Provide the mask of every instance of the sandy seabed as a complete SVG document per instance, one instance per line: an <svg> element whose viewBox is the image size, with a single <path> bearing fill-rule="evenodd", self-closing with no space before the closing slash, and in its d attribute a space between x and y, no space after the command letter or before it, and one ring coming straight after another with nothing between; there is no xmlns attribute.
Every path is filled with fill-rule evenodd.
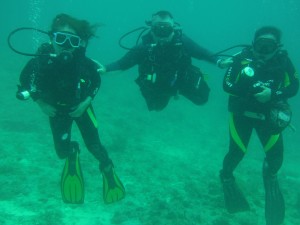
<svg viewBox="0 0 300 225"><path fill-rule="evenodd" d="M249 149L249 153L237 169L235 174L239 185L246 195L251 207L250 211L233 215L226 213L218 174L228 147L227 115L226 110L226 97L224 93L219 94L221 85L212 89L210 102L203 106L195 106L182 97L177 101L171 100L169 105L164 111L157 113L148 111L131 74L137 72L133 70L122 74L105 75L101 89L93 104L98 118L100 137L114 162L116 171L126 187L127 195L125 199L115 204L105 205L102 199L102 181L97 162L85 148L76 126L74 126L73 139L79 141L82 150L80 156L85 182L85 203L81 205L67 205L62 202L59 185L60 177L64 162L58 159L54 150L48 120L32 101L20 102L14 98L18 76L24 62L3 61L0 69L1 75L8 81L1 83L3 96L1 100L0 135L0 224L11 225L21 224L26 225L78 225L194 225L198 224L209 225L264 225L264 193L261 172L263 156L260 145L254 133ZM286 129L285 134L286 151L284 164L279 174L279 179L286 202L286 225L300 225L300 212L299 143L295 141L300 134Z"/></svg>

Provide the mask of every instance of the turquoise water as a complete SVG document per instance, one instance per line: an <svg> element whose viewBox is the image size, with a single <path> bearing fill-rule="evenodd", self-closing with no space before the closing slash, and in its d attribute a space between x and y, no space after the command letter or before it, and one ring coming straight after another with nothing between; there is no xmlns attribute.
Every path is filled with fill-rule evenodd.
<svg viewBox="0 0 300 225"><path fill-rule="evenodd" d="M230 216L225 210L218 174L224 156L228 149L227 95L222 91L222 79L225 71L203 62L195 61L209 76L208 82L212 90L209 102L203 106L195 106L182 97L177 100L172 100L164 111L158 113L148 112L134 80L137 76L137 67L127 71L103 75L101 89L93 103L98 120L101 139L115 163L116 169L127 190L127 195L124 200L113 205L104 205L101 195L102 183L96 160L86 150L76 127L74 127L74 137L82 146L81 161L86 184L86 200L84 205L76 206L65 205L61 200L59 184L63 161L58 160L53 147L52 139L47 119L32 101L22 102L15 99L15 92L18 81L19 73L29 58L13 53L6 44L6 37L11 30L25 25L47 30L56 14L64 12L79 18L104 25L97 32L98 37L90 42L87 55L103 63L108 63L122 56L126 52L117 45L119 37L130 30L143 25L145 20L150 18L153 12L163 9L171 11L176 21L182 25L183 31L201 45L215 52L237 44L251 43L254 31L259 27L265 25L275 25L283 31L283 42L296 68L299 69L300 47L300 3L296 0L258 0L248 1L238 0L224 1L220 0L202 1L190 0L156 1L134 0L129 1L113 0L94 1L56 0L12 0L1 4L0 15L1 24L0 51L1 92L0 125L0 224L40 224L139 225L192 225L196 224L213 225L264 225L264 193L261 172L263 153L257 138L254 133L249 149L249 153L236 170L237 179L249 201L251 211ZM296 133L289 129L284 132L285 140L285 158L279 177L286 202L286 225L300 225L300 183L299 154L300 125L299 94L290 101L293 108L293 124L296 128ZM30 51L36 47L42 37L34 35L16 36L16 44Z"/></svg>

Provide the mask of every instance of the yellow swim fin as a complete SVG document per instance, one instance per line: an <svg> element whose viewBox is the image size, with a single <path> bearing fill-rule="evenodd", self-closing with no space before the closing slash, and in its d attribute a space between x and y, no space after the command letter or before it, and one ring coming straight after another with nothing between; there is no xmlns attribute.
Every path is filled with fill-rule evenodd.
<svg viewBox="0 0 300 225"><path fill-rule="evenodd" d="M103 178L103 198L105 203L108 204L113 203L119 201L125 197L125 189L122 183L116 174L112 166L111 167L108 171L103 170L102 174Z"/></svg>
<svg viewBox="0 0 300 225"><path fill-rule="evenodd" d="M73 151L70 155L66 160L62 174L61 179L61 188L62 198L65 203L74 204L80 204L84 203L84 182L82 173L79 160L79 147L78 143L74 142L72 142L73 146Z"/></svg>

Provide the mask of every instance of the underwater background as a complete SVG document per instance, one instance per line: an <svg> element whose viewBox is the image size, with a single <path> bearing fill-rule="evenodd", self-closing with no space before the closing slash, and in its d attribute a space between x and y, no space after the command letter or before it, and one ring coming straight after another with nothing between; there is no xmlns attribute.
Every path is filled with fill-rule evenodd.
<svg viewBox="0 0 300 225"><path fill-rule="evenodd" d="M1 2L0 15L0 71L1 75L0 90L0 224L11 225L48 225L52 224L81 225L225 225L264 225L264 192L262 178L262 165L264 154L255 132L253 134L248 153L235 172L237 182L243 190L251 206L251 211L232 215L227 213L224 207L223 195L218 177L224 155L228 150L228 126L227 97L222 88L222 81L225 71L204 62L194 61L208 76L208 81L211 91L209 102L203 106L197 106L182 97L171 101L166 109L160 112L149 112L137 86L134 81L137 76L137 66L127 71L110 73L102 75L102 86L93 104L98 119L100 136L115 164L115 169L125 185L127 192L126 198L120 202L110 205L104 205L102 198L102 181L97 162L85 147L75 125L73 139L79 141L81 148L81 163L85 180L86 194L85 204L74 206L64 204L61 199L59 183L64 162L56 156L47 117L40 110L33 101L20 102L15 97L16 87L20 72L29 58L12 52L7 45L6 39L10 31L20 27L34 27L48 31L53 18L60 13L66 13L89 22L102 24L97 33L98 37L93 39L88 46L87 56L105 64L120 58L126 51L118 46L118 40L125 33L135 28L145 25L145 20L150 19L153 13L162 9L170 11L185 33L202 46L214 52L239 44L250 44L256 29L265 25L274 25L282 30L284 47L288 51L296 69L300 70L300 2L296 0L254 0L250 1L238 0L212 0L208 1L194 0L100 0L12 0ZM296 131L287 128L284 132L285 154L284 163L279 173L279 179L286 203L286 225L300 225L300 150L299 146L300 132L300 101L299 94L290 100L293 110L293 125ZM34 52L38 45L48 38L35 33L30 34L26 33L15 35L14 42L18 49ZM129 36L133 44L137 35Z"/></svg>

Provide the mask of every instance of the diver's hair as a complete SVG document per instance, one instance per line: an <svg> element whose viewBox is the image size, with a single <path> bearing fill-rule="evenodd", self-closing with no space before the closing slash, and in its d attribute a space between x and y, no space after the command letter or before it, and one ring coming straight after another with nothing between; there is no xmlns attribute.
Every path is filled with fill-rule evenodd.
<svg viewBox="0 0 300 225"><path fill-rule="evenodd" d="M277 42L280 43L281 41L281 31L277 28L273 26L265 26L263 27L259 28L261 29L256 30L254 37L254 41L259 37L266 34L270 34L274 36L275 37Z"/></svg>
<svg viewBox="0 0 300 225"><path fill-rule="evenodd" d="M162 18L171 17L169 18L173 19L173 17L171 13L168 11L162 10L160 11L159 11L153 14L152 17L157 16L161 17Z"/></svg>
<svg viewBox="0 0 300 225"><path fill-rule="evenodd" d="M90 38L95 36L96 31L99 26L100 25L90 25L90 23L88 21L84 20L80 20L63 13L62 14L58 14L53 20L51 27L51 31L49 32L53 33L57 31L62 27L67 26L69 26L74 29L79 36L84 40L88 41Z"/></svg>

